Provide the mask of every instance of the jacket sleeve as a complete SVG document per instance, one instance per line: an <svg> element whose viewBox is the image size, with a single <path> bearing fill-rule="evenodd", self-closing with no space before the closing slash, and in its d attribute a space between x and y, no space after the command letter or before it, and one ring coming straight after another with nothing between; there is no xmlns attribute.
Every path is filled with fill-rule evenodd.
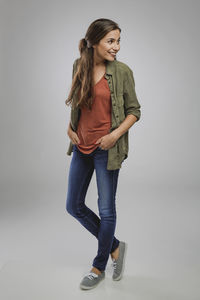
<svg viewBox="0 0 200 300"><path fill-rule="evenodd" d="M129 115L127 114L132 114L137 117L137 121L140 119L141 115L140 107L141 107L140 103L138 101L137 96L135 90L135 83L133 75L133 71L129 68L128 67L126 74L125 72L124 81L124 95L123 93L124 100L125 116Z"/></svg>
<svg viewBox="0 0 200 300"><path fill-rule="evenodd" d="M74 63L73 64L72 78L72 80L74 76L77 68L77 65L78 59L75 59Z"/></svg>
<svg viewBox="0 0 200 300"><path fill-rule="evenodd" d="M73 108L71 105L70 119L71 127L74 132L76 130L75 127L74 123L77 117L77 111L79 114L79 110L78 112L77 108ZM72 77L72 81L73 79L77 69L77 64L79 59L75 59L74 63L73 64Z"/></svg>
<svg viewBox="0 0 200 300"><path fill-rule="evenodd" d="M70 122L72 130L75 130L73 129L72 120L72 115L74 112L74 110L71 106L70 117ZM76 59L73 64L72 76L72 80L73 80L75 72L75 68L77 59Z"/></svg>
<svg viewBox="0 0 200 300"><path fill-rule="evenodd" d="M72 76L72 80L73 80L75 72L75 62L77 61L74 61L73 65Z"/></svg>

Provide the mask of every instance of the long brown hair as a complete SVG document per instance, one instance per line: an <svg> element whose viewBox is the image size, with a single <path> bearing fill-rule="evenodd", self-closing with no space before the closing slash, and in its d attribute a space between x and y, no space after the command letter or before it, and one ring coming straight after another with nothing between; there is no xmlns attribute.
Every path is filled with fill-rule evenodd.
<svg viewBox="0 0 200 300"><path fill-rule="evenodd" d="M91 111L93 96L94 98L93 81L93 53L94 49L92 46L99 43L102 38L109 32L118 29L121 33L121 30L116 22L109 19L101 18L97 19L90 24L86 33L85 38L82 38L79 42L79 47L80 57L78 60L77 69L72 80L70 92L68 97L65 102L66 106L72 103L72 107L74 108L78 106L80 107L87 106ZM79 95L77 103L73 102L73 97L75 92L78 87L79 89Z"/></svg>

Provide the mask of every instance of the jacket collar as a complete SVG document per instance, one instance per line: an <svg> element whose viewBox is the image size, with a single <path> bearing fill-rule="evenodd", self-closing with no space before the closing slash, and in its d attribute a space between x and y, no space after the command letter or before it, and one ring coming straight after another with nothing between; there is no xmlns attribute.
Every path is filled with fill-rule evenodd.
<svg viewBox="0 0 200 300"><path fill-rule="evenodd" d="M106 72L105 76L107 79L107 75L112 75L115 67L115 62L117 61L113 60L115 61L110 61L106 60Z"/></svg>

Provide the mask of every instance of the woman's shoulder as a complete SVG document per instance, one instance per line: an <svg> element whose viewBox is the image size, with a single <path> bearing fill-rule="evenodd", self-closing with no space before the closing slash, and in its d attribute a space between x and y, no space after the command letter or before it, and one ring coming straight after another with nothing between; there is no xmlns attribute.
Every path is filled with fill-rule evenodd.
<svg viewBox="0 0 200 300"><path fill-rule="evenodd" d="M114 63L114 67L119 71L123 72L124 73L128 73L133 72L130 66L127 64L123 62L118 60L114 60L113 63Z"/></svg>
<svg viewBox="0 0 200 300"><path fill-rule="evenodd" d="M73 67L74 65L75 67L80 59L80 56L79 58L76 58L73 63Z"/></svg>

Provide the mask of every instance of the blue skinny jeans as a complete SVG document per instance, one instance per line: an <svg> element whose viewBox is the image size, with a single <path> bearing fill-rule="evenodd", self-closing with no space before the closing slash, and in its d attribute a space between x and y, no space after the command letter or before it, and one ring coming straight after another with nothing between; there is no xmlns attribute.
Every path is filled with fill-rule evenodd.
<svg viewBox="0 0 200 300"><path fill-rule="evenodd" d="M66 209L68 213L74 217L90 232L98 239L98 249L96 257L94 258L92 266L95 267L101 271L105 270L109 258L109 254L113 252L119 245L119 240L114 235L116 224L116 208L115 201L117 185L118 181L119 169L113 170L107 170L108 150L104 150L99 147L89 154L85 154L80 151L74 143L73 148L73 153L70 165L68 179L68 186L66 204ZM85 199L86 193L94 171L95 168L98 194L98 209L100 218L88 207L85 204Z"/></svg>

